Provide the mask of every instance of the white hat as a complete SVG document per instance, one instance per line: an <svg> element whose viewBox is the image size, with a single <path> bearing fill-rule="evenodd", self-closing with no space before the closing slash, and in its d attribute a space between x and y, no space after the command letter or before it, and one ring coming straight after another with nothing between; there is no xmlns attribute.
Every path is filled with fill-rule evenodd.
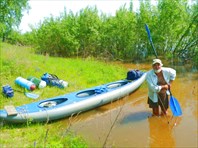
<svg viewBox="0 0 198 148"><path fill-rule="evenodd" d="M161 67L162 65L163 67L163 65L160 59L153 59L153 61L152 65L157 64L155 63L159 63Z"/></svg>

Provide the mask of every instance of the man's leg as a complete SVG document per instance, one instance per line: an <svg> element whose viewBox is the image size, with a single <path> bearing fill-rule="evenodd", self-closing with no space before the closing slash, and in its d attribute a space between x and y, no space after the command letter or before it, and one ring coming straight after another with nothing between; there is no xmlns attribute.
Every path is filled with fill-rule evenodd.
<svg viewBox="0 0 198 148"><path fill-rule="evenodd" d="M168 96L165 94L165 96L160 98L159 97L160 101L159 103L161 110L161 115L167 115L167 111L169 104Z"/></svg>
<svg viewBox="0 0 198 148"><path fill-rule="evenodd" d="M158 107L154 107L152 108L153 110L153 116L159 116L159 105Z"/></svg>

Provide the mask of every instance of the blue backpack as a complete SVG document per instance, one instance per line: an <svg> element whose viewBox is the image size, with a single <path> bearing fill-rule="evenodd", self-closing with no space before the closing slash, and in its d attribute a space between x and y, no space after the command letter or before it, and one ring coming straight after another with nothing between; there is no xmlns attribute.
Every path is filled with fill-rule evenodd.
<svg viewBox="0 0 198 148"><path fill-rule="evenodd" d="M2 92L6 97L10 98L14 96L14 92L10 85L6 85L2 87Z"/></svg>
<svg viewBox="0 0 198 148"><path fill-rule="evenodd" d="M135 80L141 77L143 73L144 72L142 72L138 70L131 70L127 72L127 78L125 79L130 80Z"/></svg>
<svg viewBox="0 0 198 148"><path fill-rule="evenodd" d="M52 86L56 86L60 88L64 88L64 87L57 76L53 74L45 73L41 76L41 79L46 82L47 85Z"/></svg>

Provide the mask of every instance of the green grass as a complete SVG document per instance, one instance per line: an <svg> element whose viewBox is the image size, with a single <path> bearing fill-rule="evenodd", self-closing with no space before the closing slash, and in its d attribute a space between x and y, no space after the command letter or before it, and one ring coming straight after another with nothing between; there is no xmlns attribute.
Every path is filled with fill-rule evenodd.
<svg viewBox="0 0 198 148"><path fill-rule="evenodd" d="M34 76L39 78L46 72L50 73L55 74L61 79L65 80L69 83L68 87L64 89L60 89L55 87L50 87L48 86L43 89L33 91L33 93L36 93L40 95L39 99L34 100L26 97L23 93L18 92L14 91L14 97L10 99L11 98L5 98L1 92L0 97L0 108L2 109L6 105L12 105L17 106L52 97L83 89L113 81L125 78L126 76L126 70L122 67L109 63L98 61L92 58L82 59L73 59L65 58L51 57L47 55L39 55L34 53L34 49L30 47L25 47L15 46L4 43L0 43L1 57L0 55L1 64L0 75L1 79L0 83L1 89L4 84L9 84L13 89L23 91L23 89L18 86L14 82L16 78L20 76L26 78L29 76ZM66 123L63 128L61 121L57 121L50 124L41 123L33 124L29 122L24 124L17 125L7 124L2 124L0 134L0 147L88 147L85 141L80 136L75 134L71 132L66 132L68 128L68 123Z"/></svg>
<svg viewBox="0 0 198 148"><path fill-rule="evenodd" d="M6 84L11 85L14 89L22 91L24 90L15 84L15 79L20 76L26 78L30 76L34 76L40 78L46 72L57 75L59 79L63 79L69 83L69 87L65 89L61 89L54 87L47 87L43 89L33 91L33 93L37 93L40 94L39 99L43 99L79 90L106 83L109 82L121 79L126 77L126 71L124 68L108 63L97 61L93 59L72 59L52 57L40 55L33 54L33 49L26 47L22 47L14 46L7 44L2 44L1 59L1 73L0 71L1 82L0 83L1 87ZM29 99L21 93L15 92L13 99L8 99L4 98L0 105L1 109L5 104L12 102L15 105L21 105L21 104L33 101Z"/></svg>

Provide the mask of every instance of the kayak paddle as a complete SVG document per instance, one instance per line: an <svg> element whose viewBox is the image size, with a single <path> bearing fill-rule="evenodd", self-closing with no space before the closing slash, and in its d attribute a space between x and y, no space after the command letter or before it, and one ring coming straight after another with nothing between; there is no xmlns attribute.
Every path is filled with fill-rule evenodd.
<svg viewBox="0 0 198 148"><path fill-rule="evenodd" d="M175 97L173 97L171 92L169 89L170 93L170 101L169 102L170 108L173 114L173 116L181 116L182 115L182 111L180 105L178 101Z"/></svg>
<svg viewBox="0 0 198 148"><path fill-rule="evenodd" d="M148 27L146 23L145 26L148 36L150 43L154 51L154 53L156 57L157 58L158 58L157 53L154 47L154 46L150 32L149 28Z"/></svg>

